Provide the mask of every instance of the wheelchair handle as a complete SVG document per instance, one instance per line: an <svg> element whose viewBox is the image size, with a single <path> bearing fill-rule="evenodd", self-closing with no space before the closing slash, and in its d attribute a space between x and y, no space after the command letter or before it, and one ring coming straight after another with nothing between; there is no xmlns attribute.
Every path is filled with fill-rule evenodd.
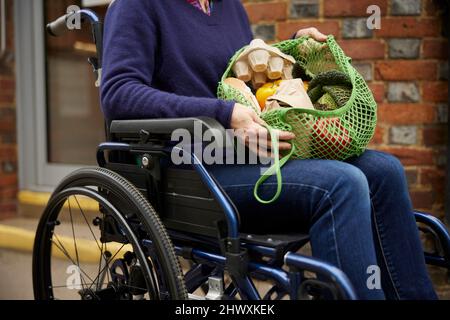
<svg viewBox="0 0 450 320"><path fill-rule="evenodd" d="M48 33L53 36L57 37L62 35L68 31L76 29L72 26L69 26L69 21L78 17L80 18L80 24L86 20L90 22L92 30L93 41L96 47L97 57L89 61L92 64L97 75L97 81L96 85L98 85L101 78L102 61L103 49L103 25L100 19L94 11L86 9L81 9L81 10L70 12L60 17L54 21L47 24L46 28Z"/></svg>
<svg viewBox="0 0 450 320"><path fill-rule="evenodd" d="M60 17L46 26L47 32L51 35L56 37L59 36L63 35L66 31L68 31L67 25L67 21L70 16L75 14L73 12L72 14L68 14Z"/></svg>
<svg viewBox="0 0 450 320"><path fill-rule="evenodd" d="M74 29L71 27L69 27L68 22L69 20L79 15L81 23L85 18L93 25L100 23L100 19L93 11L85 9L81 9L81 10L68 13L58 18L52 22L47 24L46 28L48 33L53 36L60 36L64 34L64 33Z"/></svg>

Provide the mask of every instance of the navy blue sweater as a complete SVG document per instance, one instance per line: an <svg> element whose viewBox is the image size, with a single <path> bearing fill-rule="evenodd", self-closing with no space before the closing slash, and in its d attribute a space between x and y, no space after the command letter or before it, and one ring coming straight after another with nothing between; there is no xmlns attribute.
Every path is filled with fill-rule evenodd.
<svg viewBox="0 0 450 320"><path fill-rule="evenodd" d="M116 0L109 10L105 22L103 66L103 74L101 90L101 99L103 111L108 120L122 119L167 118L202 116L215 118L228 129L234 105L233 101L223 101L216 98L217 85L232 55L253 39L247 15L239 0L215 0L213 13L210 17L184 0Z"/></svg>

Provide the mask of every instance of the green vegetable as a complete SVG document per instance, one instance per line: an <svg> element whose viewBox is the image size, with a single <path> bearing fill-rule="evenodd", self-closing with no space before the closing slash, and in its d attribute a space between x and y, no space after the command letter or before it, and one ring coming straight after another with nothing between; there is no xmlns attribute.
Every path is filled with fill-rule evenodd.
<svg viewBox="0 0 450 320"><path fill-rule="evenodd" d="M348 87L344 86L323 86L322 88L324 92L330 95L335 103L336 103L338 107L343 107L348 102L350 98L352 93L352 89Z"/></svg>
<svg viewBox="0 0 450 320"><path fill-rule="evenodd" d="M314 88L311 90L310 88L308 91L308 95L312 102L312 103L316 103L320 98L323 94L323 92L322 87L319 86Z"/></svg>
<svg viewBox="0 0 450 320"><path fill-rule="evenodd" d="M309 90L311 90L318 86L328 86L337 85L344 86L352 88L352 84L350 78L344 73L340 71L334 70L331 71L323 72L319 74L315 77L312 80L309 85Z"/></svg>
<svg viewBox="0 0 450 320"><path fill-rule="evenodd" d="M324 111L325 110L334 110L338 108L339 107L331 95L327 93L325 93L317 102L317 104L319 108L323 108L324 105L325 107ZM317 107L316 108L317 110Z"/></svg>
<svg viewBox="0 0 450 320"><path fill-rule="evenodd" d="M347 75L340 71L336 70L333 70L320 73L315 77L312 80L309 84L308 94L316 109L321 110L334 110L344 106L350 99L352 92L352 85L351 80Z"/></svg>

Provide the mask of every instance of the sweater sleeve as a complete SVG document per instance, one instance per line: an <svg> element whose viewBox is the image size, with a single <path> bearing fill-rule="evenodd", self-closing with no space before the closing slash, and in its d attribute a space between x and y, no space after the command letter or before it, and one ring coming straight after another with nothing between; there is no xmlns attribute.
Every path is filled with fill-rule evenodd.
<svg viewBox="0 0 450 320"><path fill-rule="evenodd" d="M108 120L158 118L171 118L204 116L217 119L226 128L230 127L231 116L234 106L234 102L221 100L213 98L203 98L182 96L162 91L152 87L158 43L158 33L156 20L152 15L152 10L148 7L149 1L135 0L116 0L108 12L105 22L103 65L103 71L101 91L101 102L104 115Z"/></svg>

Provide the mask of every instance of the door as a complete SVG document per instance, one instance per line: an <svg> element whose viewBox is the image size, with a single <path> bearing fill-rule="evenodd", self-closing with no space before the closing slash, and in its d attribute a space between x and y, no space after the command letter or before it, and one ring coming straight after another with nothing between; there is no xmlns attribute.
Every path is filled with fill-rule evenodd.
<svg viewBox="0 0 450 320"><path fill-rule="evenodd" d="M20 166L20 184L22 189L43 190L51 190L65 176L79 167L96 164L95 158L96 148L105 138L103 117L101 113L98 89L94 87L95 78L87 59L96 54L89 24L82 25L82 30L74 30L58 38L47 35L45 31L45 25L67 12L67 8L72 5L88 7L96 12L103 18L109 1L101 0L57 0L16 0L15 7L17 90L18 134Z"/></svg>

